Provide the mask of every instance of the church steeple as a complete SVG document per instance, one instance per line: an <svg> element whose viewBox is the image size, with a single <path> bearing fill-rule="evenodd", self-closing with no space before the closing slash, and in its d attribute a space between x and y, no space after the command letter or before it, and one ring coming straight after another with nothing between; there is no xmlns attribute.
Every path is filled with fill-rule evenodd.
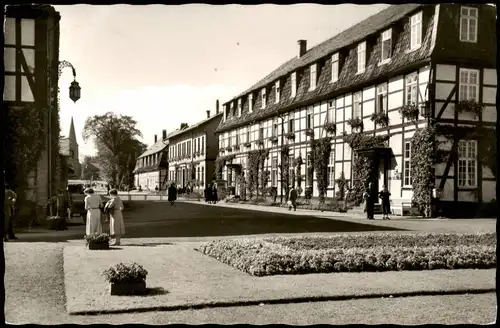
<svg viewBox="0 0 500 328"><path fill-rule="evenodd" d="M75 130L74 125L73 118L72 116L71 121L70 127L69 138L70 142L76 144L77 146L77 142Z"/></svg>

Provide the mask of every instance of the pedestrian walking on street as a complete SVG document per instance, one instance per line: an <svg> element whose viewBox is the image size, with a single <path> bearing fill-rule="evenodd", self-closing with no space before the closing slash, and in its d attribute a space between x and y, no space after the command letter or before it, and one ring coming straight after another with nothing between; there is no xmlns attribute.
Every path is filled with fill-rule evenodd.
<svg viewBox="0 0 500 328"><path fill-rule="evenodd" d="M210 185L207 185L205 189L204 190L204 198L206 203L210 202L209 201L209 195Z"/></svg>
<svg viewBox="0 0 500 328"><path fill-rule="evenodd" d="M113 245L117 246L120 245L120 241L121 237L125 234L125 229L123 217L122 213L124 206L122 201L118 194L116 189L110 190L110 195L111 199L107 203L105 207L105 212L109 213L110 221L109 219L110 229L110 234L115 240L109 245Z"/></svg>
<svg viewBox="0 0 500 328"><path fill-rule="evenodd" d="M10 239L19 239L14 235L13 226L13 222L14 206L16 202L17 198L17 194L12 190L10 188L8 184L5 184L4 211L4 241L8 241Z"/></svg>
<svg viewBox="0 0 500 328"><path fill-rule="evenodd" d="M373 197L372 197L370 188L367 188L365 191L364 195L363 193L363 198L365 202L365 210L367 214L367 219L369 220L373 220L374 218L374 202Z"/></svg>
<svg viewBox="0 0 500 328"><path fill-rule="evenodd" d="M292 206L295 212L296 211L297 201L298 194L297 191L293 185L289 193L289 211L291 211Z"/></svg>
<svg viewBox="0 0 500 328"><path fill-rule="evenodd" d="M87 210L86 233L88 235L94 233L102 233L101 213L101 209L103 206L102 201L100 196L95 194L93 188L88 188L83 192L87 195L84 200L85 208Z"/></svg>
<svg viewBox="0 0 500 328"><path fill-rule="evenodd" d="M174 184L173 182L168 189L168 201L169 201L171 206L173 206L175 205L175 201L177 197L177 189Z"/></svg>
<svg viewBox="0 0 500 328"><path fill-rule="evenodd" d="M390 210L390 198L391 194L388 190L386 185L384 185L382 191L379 192L379 197L382 201L382 206L383 220L390 220L389 216Z"/></svg>

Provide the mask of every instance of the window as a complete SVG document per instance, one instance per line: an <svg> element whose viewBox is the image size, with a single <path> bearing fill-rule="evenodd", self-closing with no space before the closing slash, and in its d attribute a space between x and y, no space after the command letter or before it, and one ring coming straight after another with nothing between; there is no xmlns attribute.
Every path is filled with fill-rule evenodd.
<svg viewBox="0 0 500 328"><path fill-rule="evenodd" d="M204 136L200 137L202 138L201 141L201 154L204 154L204 149L205 151L204 144Z"/></svg>
<svg viewBox="0 0 500 328"><path fill-rule="evenodd" d="M309 169L312 165L311 154L309 153L307 154L306 163L306 169L305 167L306 173L305 175L306 179L306 186L312 186L313 182L314 181L310 181L310 178ZM313 177L311 178L313 179L315 178Z"/></svg>
<svg viewBox="0 0 500 328"><path fill-rule="evenodd" d="M353 98L353 118L361 118L362 114L361 112L362 104L362 100L361 91L359 92L354 93Z"/></svg>
<svg viewBox="0 0 500 328"><path fill-rule="evenodd" d="M259 128L259 140L263 140L264 138L264 128L265 127L261 126Z"/></svg>
<svg viewBox="0 0 500 328"><path fill-rule="evenodd" d="M262 101L261 108L265 108L266 106L266 90L267 89L263 88L261 93Z"/></svg>
<svg viewBox="0 0 500 328"><path fill-rule="evenodd" d="M294 115L292 114L294 113L290 114L288 124L288 132L295 132Z"/></svg>
<svg viewBox="0 0 500 328"><path fill-rule="evenodd" d="M277 185L278 161L278 157L273 157L272 162L272 178L271 176L272 183L271 181L273 187Z"/></svg>
<svg viewBox="0 0 500 328"><path fill-rule="evenodd" d="M188 155L191 155L191 141L188 141L187 145L187 149Z"/></svg>
<svg viewBox="0 0 500 328"><path fill-rule="evenodd" d="M237 135L235 137L235 146L239 146L240 144L240 137L241 136Z"/></svg>
<svg viewBox="0 0 500 328"><path fill-rule="evenodd" d="M280 81L276 81L275 84L275 103L279 103L280 99Z"/></svg>
<svg viewBox="0 0 500 328"><path fill-rule="evenodd" d="M242 102L241 98L239 99L238 100L238 117L240 117L242 113Z"/></svg>
<svg viewBox="0 0 500 328"><path fill-rule="evenodd" d="M410 40L410 49L415 49L421 46L422 40L422 12L420 12L410 17L410 22L411 27Z"/></svg>
<svg viewBox="0 0 500 328"><path fill-rule="evenodd" d="M477 186L477 141L473 140L460 140L458 147L458 187L471 187L473 188Z"/></svg>
<svg viewBox="0 0 500 328"><path fill-rule="evenodd" d="M328 185L330 188L334 188L335 184L334 165L334 151L331 151L330 154L328 166Z"/></svg>
<svg viewBox="0 0 500 328"><path fill-rule="evenodd" d="M312 129L313 127L313 115L311 110L308 110L307 114L306 123L306 129Z"/></svg>
<svg viewBox="0 0 500 328"><path fill-rule="evenodd" d="M365 70L366 62L366 42L361 42L363 43L358 44L357 49L357 72L360 73L364 71Z"/></svg>
<svg viewBox="0 0 500 328"><path fill-rule="evenodd" d="M418 104L418 88L417 73L409 74L406 78L405 103L406 105L413 104Z"/></svg>
<svg viewBox="0 0 500 328"><path fill-rule="evenodd" d="M460 41L465 42L473 42L473 43L477 42L477 35L478 13L478 9L470 7L461 7L460 24Z"/></svg>
<svg viewBox="0 0 500 328"><path fill-rule="evenodd" d="M317 64L315 63L310 66L310 86L309 90L311 91L316 89L317 77Z"/></svg>
<svg viewBox="0 0 500 328"><path fill-rule="evenodd" d="M392 29L388 29L382 33L382 42L381 61L384 62L390 60L392 51Z"/></svg>
<svg viewBox="0 0 500 328"><path fill-rule="evenodd" d="M406 141L404 145L404 186L411 186L412 184L411 169L411 141Z"/></svg>
<svg viewBox="0 0 500 328"><path fill-rule="evenodd" d="M253 109L253 95L252 93L248 95L249 99L248 97L249 100L249 112L252 113Z"/></svg>
<svg viewBox="0 0 500 328"><path fill-rule="evenodd" d="M277 119L273 119L273 125L272 132L272 136L277 136L278 134L278 124Z"/></svg>
<svg viewBox="0 0 500 328"><path fill-rule="evenodd" d="M201 151L200 142L201 139L199 138L197 138L197 147L198 151Z"/></svg>
<svg viewBox="0 0 500 328"><path fill-rule="evenodd" d="M250 129L248 126L246 129L246 142L250 142Z"/></svg>
<svg viewBox="0 0 500 328"><path fill-rule="evenodd" d="M331 123L335 123L335 112L336 108L335 105L335 100L330 100L332 101L328 101L327 121L327 122Z"/></svg>
<svg viewBox="0 0 500 328"><path fill-rule="evenodd" d="M387 111L387 84L386 83L379 85L377 88L377 100L376 104L377 108L377 112L382 113L386 113Z"/></svg>
<svg viewBox="0 0 500 328"><path fill-rule="evenodd" d="M467 69L460 69L459 93L459 100L478 100L479 78L478 79L479 74L479 70Z"/></svg>
<svg viewBox="0 0 500 328"><path fill-rule="evenodd" d="M291 75L291 98L294 98L296 95L297 87L296 72L293 72Z"/></svg>
<svg viewBox="0 0 500 328"><path fill-rule="evenodd" d="M200 180L201 184L204 184L205 179L203 178L205 178L204 171L204 167L201 167L201 178Z"/></svg>
<svg viewBox="0 0 500 328"><path fill-rule="evenodd" d="M331 73L332 77L331 81L335 83L338 79L339 75L339 55L340 54L336 53L332 55L332 65L331 69L332 69Z"/></svg>

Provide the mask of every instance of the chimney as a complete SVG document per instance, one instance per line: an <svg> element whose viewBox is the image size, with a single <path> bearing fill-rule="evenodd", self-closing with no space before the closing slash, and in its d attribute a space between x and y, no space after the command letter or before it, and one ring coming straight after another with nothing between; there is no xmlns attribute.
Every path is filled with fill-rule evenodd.
<svg viewBox="0 0 500 328"><path fill-rule="evenodd" d="M157 140L157 136L155 133L154 137L154 141L156 144Z"/></svg>
<svg viewBox="0 0 500 328"><path fill-rule="evenodd" d="M210 110L208 110L206 111L207 115L207 119L210 118Z"/></svg>
<svg viewBox="0 0 500 328"><path fill-rule="evenodd" d="M307 40L298 40L299 48L299 54L298 56L299 58L306 54L307 50Z"/></svg>
<svg viewBox="0 0 500 328"><path fill-rule="evenodd" d="M216 103L216 115L219 114L219 101L217 98Z"/></svg>
<svg viewBox="0 0 500 328"><path fill-rule="evenodd" d="M165 130L162 130L162 136L163 140L166 140L167 138L167 130L163 129Z"/></svg>

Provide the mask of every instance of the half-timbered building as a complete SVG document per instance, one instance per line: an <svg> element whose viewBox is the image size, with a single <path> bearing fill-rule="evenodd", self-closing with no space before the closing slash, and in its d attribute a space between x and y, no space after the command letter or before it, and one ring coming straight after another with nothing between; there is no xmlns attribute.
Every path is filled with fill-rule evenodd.
<svg viewBox="0 0 500 328"><path fill-rule="evenodd" d="M288 144L290 161L300 156L303 160L301 172L305 175L302 187L312 187L314 197L318 195L316 175L306 174L310 166L311 136L317 139L332 134L331 151L328 163L328 184L327 197L333 197L337 187L335 181L343 175L349 184L354 178L353 165L357 156L370 156L375 161L370 178L375 190L380 190L385 183L396 200L411 202L413 195L412 164L412 138L417 130L430 126L450 125L452 131L462 125L495 129L496 119L496 15L494 7L481 4L406 4L391 6L308 50L305 39L298 42L298 54L245 91L222 105L223 119L217 130L219 138L220 157L231 155L231 160L223 167L222 174L236 190L249 168L247 157L250 150L269 149L263 168L270 173L267 186L274 186L281 193L282 144ZM434 166L435 186L442 189L442 201L446 208L456 208L456 204L471 205L495 200L496 170L483 161L485 149L478 138L463 135L458 139L439 137L441 149L454 149L453 154ZM366 149L353 149L348 142L349 136L359 130L370 136L387 136L384 144ZM458 108L468 101L482 109L476 115ZM415 119L405 118L401 111L417 108ZM297 186L297 180L288 183Z"/></svg>
<svg viewBox="0 0 500 328"><path fill-rule="evenodd" d="M58 183L59 137L57 94L58 90L59 28L60 15L51 5L14 5L5 7L4 40L4 90L3 99L5 106L3 119L6 124L5 172L7 181L16 188L22 188L22 197L44 205L51 196L55 195ZM27 187L20 181L26 179Z"/></svg>
<svg viewBox="0 0 500 328"><path fill-rule="evenodd" d="M218 140L215 132L221 121L223 115L219 111L219 102L217 99L216 106L216 113L211 117L210 110L206 110L207 118L191 126L183 123L180 128L172 133L169 137L169 167L168 180L176 183L182 190L189 185L202 187L212 182L212 175L218 150Z"/></svg>

